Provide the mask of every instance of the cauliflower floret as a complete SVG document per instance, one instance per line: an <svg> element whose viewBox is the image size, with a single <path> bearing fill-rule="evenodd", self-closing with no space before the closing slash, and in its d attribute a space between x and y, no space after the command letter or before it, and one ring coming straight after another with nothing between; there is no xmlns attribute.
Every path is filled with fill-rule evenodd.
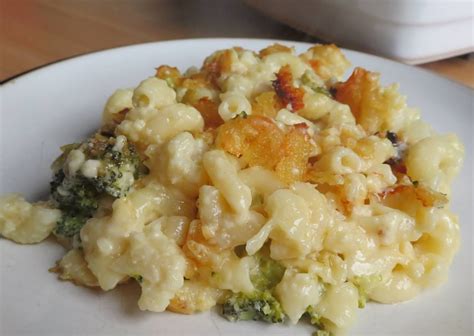
<svg viewBox="0 0 474 336"><path fill-rule="evenodd" d="M209 148L203 138L194 138L192 134L188 132L182 132L175 136L158 151L153 154L148 164L152 175L162 179L164 184L170 184L175 186L187 194L192 197L196 197L199 191L199 187L206 183L207 178L202 165L202 158L204 154Z"/></svg>
<svg viewBox="0 0 474 336"><path fill-rule="evenodd" d="M124 280L126 276L123 272L117 271L111 267L115 260L126 251L128 241L126 237L132 232L141 230L143 223L138 219L134 213L135 211L127 200L119 199L113 203L113 215L100 218L93 218L87 221L80 233L84 252L84 256L89 268L97 278L101 289L106 290L113 289L119 282Z"/></svg>
<svg viewBox="0 0 474 336"><path fill-rule="evenodd" d="M56 209L49 209L46 205L41 203L31 204L18 194L11 194L0 198L0 233L3 237L22 244L30 244L37 243L48 237L54 228L61 215L61 211Z"/></svg>
<svg viewBox="0 0 474 336"><path fill-rule="evenodd" d="M156 221L146 226L143 232L135 232L130 237L127 251L113 266L116 270L138 278L142 289L142 293L138 303L140 309L158 312L164 311L178 290L183 286L186 267L186 263L184 255L173 239L167 237L161 231L161 222Z"/></svg>
<svg viewBox="0 0 474 336"><path fill-rule="evenodd" d="M91 218L81 230L81 238L83 245L85 258L90 269L98 279L100 287L104 290L112 289L129 274L118 267L112 267L125 252L130 245L129 238L133 233L141 232L145 225L162 216L168 216L179 215L191 218L195 217L194 202L185 198L160 184L151 182L146 187L133 191L124 198L119 199L114 202L112 215L100 218Z"/></svg>

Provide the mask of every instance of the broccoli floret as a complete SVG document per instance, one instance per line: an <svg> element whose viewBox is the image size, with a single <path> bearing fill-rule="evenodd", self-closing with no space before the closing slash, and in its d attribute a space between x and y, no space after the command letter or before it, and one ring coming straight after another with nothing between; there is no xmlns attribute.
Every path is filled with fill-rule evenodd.
<svg viewBox="0 0 474 336"><path fill-rule="evenodd" d="M229 321L250 320L258 320L270 323L278 323L283 322L285 316L282 308L280 304L272 294L271 290L279 283L285 271L285 267L264 254L262 251L253 256L256 262L250 274L250 278L256 290L250 294L238 293L233 295L227 299L223 306L223 314Z"/></svg>
<svg viewBox="0 0 474 336"><path fill-rule="evenodd" d="M100 134L96 134L82 143L62 146L63 154L54 161L52 168L55 173L52 182L50 183L52 199L63 213L62 217L58 222L54 232L59 237L69 239L77 235L82 227L89 218L93 216L99 205L100 200L107 196L116 198L125 196L142 171L142 165L133 145L128 143L125 137L106 137ZM78 150L83 162L71 173L68 160L73 150ZM94 165L93 174L85 174L82 168L88 161Z"/></svg>
<svg viewBox="0 0 474 336"><path fill-rule="evenodd" d="M79 176L73 178L69 178L65 176L64 172L61 168L55 175L51 184L51 198L55 201L57 206L62 212L61 218L59 219L53 232L56 236L66 241L71 239L80 232L80 229L86 224L87 219L91 217L98 207L98 202L99 194L92 184L86 179Z"/></svg>
<svg viewBox="0 0 474 336"><path fill-rule="evenodd" d="M285 267L276 261L268 257L261 253L257 253L254 257L257 263L255 268L252 269L250 277L253 284L258 290L267 290L271 289L277 285L281 280L283 276L285 271Z"/></svg>
<svg viewBox="0 0 474 336"><path fill-rule="evenodd" d="M309 317L310 319L310 323L313 325L320 326L322 325L321 320L321 316L317 313L316 312L313 306L308 306L305 312Z"/></svg>
<svg viewBox="0 0 474 336"><path fill-rule="evenodd" d="M331 332L324 330L319 329L314 332L313 332L312 336L332 336L333 334Z"/></svg>
<svg viewBox="0 0 474 336"><path fill-rule="evenodd" d="M355 286L357 287L359 294L358 304L359 308L364 308L366 304L368 297L368 293L376 286L382 281L382 276L374 274L374 275L361 276L357 276L352 280Z"/></svg>
<svg viewBox="0 0 474 336"><path fill-rule="evenodd" d="M139 176L141 169L140 161L133 145L129 144L124 137L120 139L112 137L108 138L99 134L98 134L79 145L75 144L62 147L66 151L52 164L58 169L51 184L51 191L52 197L58 204L60 208L74 209L84 211L89 213L97 208L97 196L104 193L114 197L122 197L128 192L135 180ZM93 159L97 170L95 175L91 176L85 176L80 168L72 174L68 174L67 157L73 149L81 151L84 156L84 164Z"/></svg>
<svg viewBox="0 0 474 336"><path fill-rule="evenodd" d="M51 187L51 196L61 210L80 213L86 216L91 216L98 206L98 192L90 182L85 178L79 175L72 178L66 176L63 169L60 169L54 176L50 185Z"/></svg>
<svg viewBox="0 0 474 336"><path fill-rule="evenodd" d="M63 214L59 221L58 221L54 230L55 235L67 238L71 238L78 234L85 223L89 217L82 215L78 215L74 216L67 213L63 213Z"/></svg>
<svg viewBox="0 0 474 336"><path fill-rule="evenodd" d="M305 313L310 319L310 323L314 326L315 326L317 330L313 333L313 336L332 336L332 333L326 330L322 321L322 317L315 310L313 306L308 306L305 312Z"/></svg>
<svg viewBox="0 0 474 336"><path fill-rule="evenodd" d="M100 162L97 177L89 179L98 192L104 192L113 197L122 197L128 192L134 181L138 177L140 170L140 161L137 153L133 145L128 143L123 135L119 140L113 137L108 138L101 135L97 135L86 141L79 149L84 152L86 160L96 160Z"/></svg>
<svg viewBox="0 0 474 336"><path fill-rule="evenodd" d="M243 320L258 320L270 323L280 323L284 321L284 314L280 304L267 289L266 291L256 291L250 294L246 294L240 293L232 295L231 297L227 299L223 306L223 314L228 320L233 322Z"/></svg>

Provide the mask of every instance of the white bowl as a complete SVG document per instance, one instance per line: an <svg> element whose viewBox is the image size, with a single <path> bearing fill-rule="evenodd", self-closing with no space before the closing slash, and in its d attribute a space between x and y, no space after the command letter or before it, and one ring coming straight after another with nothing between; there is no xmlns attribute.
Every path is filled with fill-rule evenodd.
<svg viewBox="0 0 474 336"><path fill-rule="evenodd" d="M474 1L470 0L453 1L449 0L303 0L296 1L280 0L244 0L251 6L276 19L298 29L327 41L336 43L341 46L361 50L395 59L410 64L418 64L454 56L474 51Z"/></svg>

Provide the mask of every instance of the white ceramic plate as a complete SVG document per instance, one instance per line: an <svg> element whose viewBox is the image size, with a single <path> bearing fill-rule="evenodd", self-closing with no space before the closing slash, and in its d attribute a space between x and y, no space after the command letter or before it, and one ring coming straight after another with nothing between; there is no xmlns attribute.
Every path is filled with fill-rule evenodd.
<svg viewBox="0 0 474 336"><path fill-rule="evenodd" d="M238 45L257 50L273 42L268 40L236 39L204 39L152 43L109 50L75 58L45 67L8 82L1 87L0 194L19 191L33 200L47 193L50 176L49 164L59 153L58 146L83 138L94 130L99 122L102 108L107 98L116 88L136 86L139 81L154 74L154 67L163 64L177 65L181 70L192 65L200 65L204 57L215 50ZM139 311L136 302L140 291L134 284L126 285L106 293L74 286L70 283L58 281L55 275L47 271L64 253L62 248L50 240L38 245L21 246L0 238L0 335L258 335L310 335L311 326L270 325L254 322L229 323L215 312L186 316L166 312L158 314ZM473 91L425 71L376 57L352 51L345 52L353 64L381 72L383 83L399 82L403 93L409 96L409 104L421 108L424 117L439 132L456 132L465 144L467 157L462 173L455 182L452 209L461 216L462 246L454 261L448 282L439 289L427 291L411 302L395 305L370 304L359 312L358 322L350 332L355 335L471 335L473 318L472 229L472 171ZM289 42L300 52L310 46L304 43Z"/></svg>

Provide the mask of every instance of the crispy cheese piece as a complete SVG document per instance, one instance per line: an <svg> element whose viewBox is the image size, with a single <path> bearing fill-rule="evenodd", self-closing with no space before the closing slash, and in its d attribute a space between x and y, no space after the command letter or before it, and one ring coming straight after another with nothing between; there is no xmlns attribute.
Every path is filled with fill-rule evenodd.
<svg viewBox="0 0 474 336"><path fill-rule="evenodd" d="M302 181L307 169L307 165L310 154L311 156L312 147L309 142L309 137L306 131L306 124L298 124L285 135L282 147L282 156L276 167L275 171L281 180L289 185L290 184L297 181Z"/></svg>
<svg viewBox="0 0 474 336"><path fill-rule="evenodd" d="M339 79L344 73L350 65L350 63L339 48L335 44L325 45L318 44L311 48L305 53L300 56L300 57L309 64L317 75L325 81L334 77Z"/></svg>
<svg viewBox="0 0 474 336"><path fill-rule="evenodd" d="M99 285L97 279L94 274L90 271L84 258L83 252L78 249L71 249L61 260L57 261L56 266L48 270L51 272L57 273L59 278L66 281L70 281L77 285L80 285L90 287L98 287Z"/></svg>
<svg viewBox="0 0 474 336"><path fill-rule="evenodd" d="M252 103L252 115L259 115L269 117L274 119L279 111L284 108L284 106L274 91L265 91L255 97Z"/></svg>
<svg viewBox="0 0 474 336"><path fill-rule="evenodd" d="M347 81L338 85L335 97L339 102L349 105L353 114L358 122L362 116L364 108L369 107L370 100L369 99L372 94L374 94L378 87L378 83L379 77L376 73L370 72L358 66Z"/></svg>
<svg viewBox="0 0 474 336"><path fill-rule="evenodd" d="M276 75L276 79L273 83L273 87L277 95L280 99L284 106L290 105L293 111L297 111L303 108L304 104L303 100L305 91L301 88L295 87L293 83L293 76L289 65L284 65L286 66L281 67L279 71Z"/></svg>
<svg viewBox="0 0 474 336"><path fill-rule="evenodd" d="M284 138L284 134L271 119L261 116L251 116L244 118L236 118L227 122L219 128L216 140L216 146L223 149L234 156L241 157L251 166L262 166L271 169L275 167L279 160L279 154Z"/></svg>
<svg viewBox="0 0 474 336"><path fill-rule="evenodd" d="M205 129L212 128L216 128L224 123L218 112L218 108L219 104L213 101L207 97L203 97L196 102L191 105L198 110L201 114L204 120L205 125Z"/></svg>
<svg viewBox="0 0 474 336"><path fill-rule="evenodd" d="M283 182L290 184L293 182L302 180L305 173L307 164L312 148L306 131L307 127L303 124L298 124L290 127L288 131L286 132L277 127L275 123L270 119L262 116L249 116L246 118L236 118L227 122L218 129L218 134L216 140L216 145L231 154L242 158L250 166L261 166L274 171Z"/></svg>
<svg viewBox="0 0 474 336"><path fill-rule="evenodd" d="M379 82L380 74L368 71L362 68L356 68L348 80L336 86L336 90L335 99L341 103L349 105L352 113L357 121L369 134L373 134L377 132L390 130L394 131L398 131L406 121L412 119L411 112L407 112L406 99L398 93L398 86L394 84L387 87L381 87Z"/></svg>
<svg viewBox="0 0 474 336"><path fill-rule="evenodd" d="M277 53L280 52L291 53L293 52L292 48L282 45L278 43L275 43L259 51L259 56L262 58L271 54Z"/></svg>
<svg viewBox="0 0 474 336"><path fill-rule="evenodd" d="M173 88L180 84L182 81L182 77L180 72L176 67L166 66L168 65L163 65L156 68L156 72L155 76L158 78L165 80L168 84L170 86Z"/></svg>
<svg viewBox="0 0 474 336"><path fill-rule="evenodd" d="M218 87L218 80L222 74L227 73L231 71L232 63L232 49L227 49L225 50L219 51L215 53L206 59L203 65L202 69L205 73L208 80L213 84Z"/></svg>
<svg viewBox="0 0 474 336"><path fill-rule="evenodd" d="M198 312L207 311L217 304L217 299L221 296L223 291L209 286L202 283L185 280L183 287L180 288L171 301L167 309L174 312L184 314L193 314Z"/></svg>
<svg viewBox="0 0 474 336"><path fill-rule="evenodd" d="M400 184L386 190L380 195L383 199L391 196L400 195L400 197L406 196L413 196L425 207L433 207L440 208L447 204L449 200L445 194L436 191L425 185L418 183L413 184L415 185L406 185Z"/></svg>

